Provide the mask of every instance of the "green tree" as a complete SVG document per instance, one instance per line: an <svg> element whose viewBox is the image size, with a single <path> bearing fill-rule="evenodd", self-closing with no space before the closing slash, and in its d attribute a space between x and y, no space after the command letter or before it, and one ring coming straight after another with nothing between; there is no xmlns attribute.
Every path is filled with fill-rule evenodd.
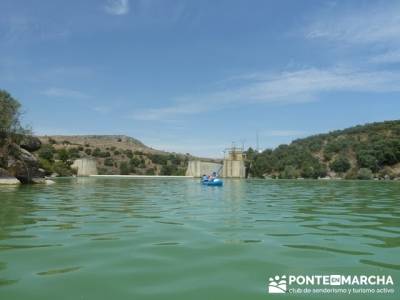
<svg viewBox="0 0 400 300"><path fill-rule="evenodd" d="M126 156L130 159L132 159L133 155L133 154L132 150L128 149L126 150L124 151L126 152L124 152Z"/></svg>
<svg viewBox="0 0 400 300"><path fill-rule="evenodd" d="M112 158L106 158L104 161L104 165L107 166L111 166L111 168L114 164L114 162Z"/></svg>
<svg viewBox="0 0 400 300"><path fill-rule="evenodd" d="M54 150L53 146L49 144L45 144L44 146L43 144L38 153L40 158L45 159L49 161L53 161L54 155L55 150Z"/></svg>
<svg viewBox="0 0 400 300"><path fill-rule="evenodd" d="M59 150L58 151L58 156L61 161L66 162L70 159L69 151L67 149L63 148Z"/></svg>
<svg viewBox="0 0 400 300"><path fill-rule="evenodd" d="M293 179L299 177L299 172L293 166L289 165L285 167L283 171L280 175L281 178L286 179Z"/></svg>
<svg viewBox="0 0 400 300"><path fill-rule="evenodd" d="M15 99L6 91L0 89L0 130L8 132L18 132L22 129L20 123L19 119L20 115L20 103Z"/></svg>
<svg viewBox="0 0 400 300"><path fill-rule="evenodd" d="M367 168L363 168L359 169L357 176L358 179L364 180L368 180L372 179L373 175L371 170Z"/></svg>
<svg viewBox="0 0 400 300"><path fill-rule="evenodd" d="M100 157L101 153L101 152L100 148L95 148L92 153L93 156L96 157Z"/></svg>
<svg viewBox="0 0 400 300"><path fill-rule="evenodd" d="M130 174L130 170L129 166L127 162L124 161L120 163L120 174L122 175L126 175Z"/></svg>
<svg viewBox="0 0 400 300"><path fill-rule="evenodd" d="M343 156L341 156L336 159L330 164L330 168L334 171L338 173L342 173L346 172L350 169L351 165L349 160L345 157Z"/></svg>

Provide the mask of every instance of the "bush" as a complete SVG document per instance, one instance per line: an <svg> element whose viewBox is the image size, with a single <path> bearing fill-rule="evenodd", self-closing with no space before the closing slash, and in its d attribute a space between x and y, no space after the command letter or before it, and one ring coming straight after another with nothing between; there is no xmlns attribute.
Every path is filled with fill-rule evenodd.
<svg viewBox="0 0 400 300"><path fill-rule="evenodd" d="M39 158L39 166L43 169L45 170L46 175L49 175L53 173L54 172L53 170L53 166L51 162L45 159L41 158Z"/></svg>
<svg viewBox="0 0 400 300"><path fill-rule="evenodd" d="M20 113L19 111L20 107L20 103L15 99L7 92L3 90L0 90L0 130L7 132L18 132L22 129L19 121Z"/></svg>
<svg viewBox="0 0 400 300"><path fill-rule="evenodd" d="M52 161L54 156L54 151L55 151L52 145L48 144L45 144L44 146L43 144L38 153L40 158L45 159L49 161Z"/></svg>
<svg viewBox="0 0 400 300"><path fill-rule="evenodd" d="M285 179L293 179L299 177L299 172L293 166L289 165L285 167L283 171L280 175L280 178Z"/></svg>
<svg viewBox="0 0 400 300"><path fill-rule="evenodd" d="M357 176L358 179L365 180L369 180L373 178L373 174L371 170L367 168L363 168L359 169Z"/></svg>
<svg viewBox="0 0 400 300"><path fill-rule="evenodd" d="M71 159L75 159L80 158L80 156L79 149L77 148L70 148L68 151L69 156Z"/></svg>
<svg viewBox="0 0 400 300"><path fill-rule="evenodd" d="M366 168L374 171L375 172L379 169L378 162L377 158L370 152L366 151L361 151L357 153L357 160L360 168Z"/></svg>
<svg viewBox="0 0 400 300"><path fill-rule="evenodd" d="M178 170L176 166L174 165L162 165L160 173L162 175L176 175Z"/></svg>
<svg viewBox="0 0 400 300"><path fill-rule="evenodd" d="M58 158L64 162L65 162L70 159L69 151L67 149L63 148L59 150L58 151Z"/></svg>
<svg viewBox="0 0 400 300"><path fill-rule="evenodd" d="M148 170L147 168L145 174L148 175L155 175L155 169L153 168L149 168Z"/></svg>
<svg viewBox="0 0 400 300"><path fill-rule="evenodd" d="M95 157L99 157L101 153L101 150L99 148L95 148L92 153L93 156Z"/></svg>
<svg viewBox="0 0 400 300"><path fill-rule="evenodd" d="M100 157L106 158L104 157L110 157L111 156L110 152L106 151L108 152L102 152L100 153Z"/></svg>
<svg viewBox="0 0 400 300"><path fill-rule="evenodd" d="M133 153L132 150L128 150L130 149L126 150L124 151L126 152L124 152L126 156L130 159L134 158L133 157Z"/></svg>
<svg viewBox="0 0 400 300"><path fill-rule="evenodd" d="M336 159L330 164L330 168L334 171L338 173L343 173L348 171L351 167L350 161L345 157L341 156Z"/></svg>
<svg viewBox="0 0 400 300"><path fill-rule="evenodd" d="M166 165L168 161L168 157L166 155L158 154L148 154L149 159L155 164Z"/></svg>
<svg viewBox="0 0 400 300"><path fill-rule="evenodd" d="M141 164L141 160L139 158L135 157L134 156L131 160L130 158L130 165L133 167L139 167Z"/></svg>
<svg viewBox="0 0 400 300"><path fill-rule="evenodd" d="M130 169L128 163L124 161L125 162L121 162L120 165L120 174L122 175L126 175L130 174Z"/></svg>
<svg viewBox="0 0 400 300"><path fill-rule="evenodd" d="M114 162L112 158L106 158L104 161L104 165L107 166L111 166L111 168L114 164Z"/></svg>
<svg viewBox="0 0 400 300"><path fill-rule="evenodd" d="M61 176L72 176L73 172L68 165L61 161L58 161L54 163L53 167L53 171L60 175Z"/></svg>
<svg viewBox="0 0 400 300"><path fill-rule="evenodd" d="M88 149L84 149L86 150L84 151L87 155L91 155L92 154L92 150L90 148L86 148Z"/></svg>

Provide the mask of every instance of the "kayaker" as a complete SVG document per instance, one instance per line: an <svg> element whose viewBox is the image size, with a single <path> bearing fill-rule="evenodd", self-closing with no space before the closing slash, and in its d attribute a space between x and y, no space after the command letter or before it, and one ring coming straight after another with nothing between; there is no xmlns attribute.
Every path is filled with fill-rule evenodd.
<svg viewBox="0 0 400 300"><path fill-rule="evenodd" d="M217 176L216 172L213 172L211 176L210 175L209 180L211 180L211 181L215 179Z"/></svg>

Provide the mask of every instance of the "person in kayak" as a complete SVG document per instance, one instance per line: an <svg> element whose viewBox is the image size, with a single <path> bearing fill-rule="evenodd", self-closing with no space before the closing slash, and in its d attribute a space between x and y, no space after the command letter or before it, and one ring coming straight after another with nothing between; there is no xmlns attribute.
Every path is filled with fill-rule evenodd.
<svg viewBox="0 0 400 300"><path fill-rule="evenodd" d="M210 175L209 180L212 181L217 177L217 176L216 172L214 172Z"/></svg>

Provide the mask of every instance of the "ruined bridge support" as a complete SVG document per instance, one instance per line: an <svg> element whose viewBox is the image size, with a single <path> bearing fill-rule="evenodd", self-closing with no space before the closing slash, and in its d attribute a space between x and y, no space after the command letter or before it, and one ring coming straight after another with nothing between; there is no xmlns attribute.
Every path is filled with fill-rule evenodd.
<svg viewBox="0 0 400 300"><path fill-rule="evenodd" d="M189 161L188 168L185 175L189 176L200 177L204 174L210 174L213 172L219 172L220 177L229 178L245 178L246 174L245 170L244 157L243 149L233 147L233 148L226 149L224 158L223 163L204 162L199 160L193 161Z"/></svg>

